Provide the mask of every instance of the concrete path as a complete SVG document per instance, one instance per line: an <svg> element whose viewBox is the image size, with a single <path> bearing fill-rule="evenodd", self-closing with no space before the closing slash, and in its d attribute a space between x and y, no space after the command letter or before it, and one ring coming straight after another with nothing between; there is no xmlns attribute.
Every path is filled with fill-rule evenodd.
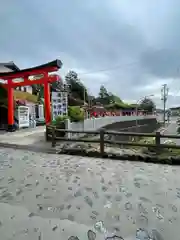
<svg viewBox="0 0 180 240"><path fill-rule="evenodd" d="M51 148L51 143L45 141L45 128L44 126L40 126L33 129L22 129L22 130L11 133L9 133L5 132L0 134L0 146L3 147L11 147L15 148L31 150L45 152L55 152L55 150Z"/></svg>
<svg viewBox="0 0 180 240"><path fill-rule="evenodd" d="M179 177L180 167L157 165L124 161L118 161L62 155L45 154L4 148L0 150L0 239L5 240L47 240L51 239L56 240L67 240L71 235L78 236L79 240L87 240L87 233L88 229L96 230L96 239L102 239L106 236L114 233L122 237L127 240L135 240L135 237L137 228L143 228L149 231L156 229L162 236L156 235L155 240L177 240L179 235L180 217L180 196ZM103 221L106 231L98 228L99 221ZM141 236L141 240L148 239Z"/></svg>
<svg viewBox="0 0 180 240"><path fill-rule="evenodd" d="M178 126L176 122L177 118L173 117L174 118L171 118L170 124L167 126L163 132L165 135L177 135L177 130ZM172 140L174 140L172 141L176 143L176 145L180 145L180 139L170 139ZM168 139L162 139L161 141L163 144L165 140L170 140Z"/></svg>
<svg viewBox="0 0 180 240"><path fill-rule="evenodd" d="M15 132L2 132L4 133L0 135L0 142L2 142L17 143L22 144L26 142L30 144L34 144L32 143L37 142L37 137L39 141L39 137L44 138L45 131L45 127L43 126L41 126L39 127L27 129L23 129Z"/></svg>

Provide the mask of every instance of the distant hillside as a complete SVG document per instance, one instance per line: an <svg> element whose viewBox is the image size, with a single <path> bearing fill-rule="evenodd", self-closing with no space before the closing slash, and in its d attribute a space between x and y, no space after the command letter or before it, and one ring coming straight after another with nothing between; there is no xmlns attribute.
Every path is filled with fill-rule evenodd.
<svg viewBox="0 0 180 240"><path fill-rule="evenodd" d="M172 111L177 111L175 110L179 111L180 110L180 106L176 107L173 107L169 109Z"/></svg>

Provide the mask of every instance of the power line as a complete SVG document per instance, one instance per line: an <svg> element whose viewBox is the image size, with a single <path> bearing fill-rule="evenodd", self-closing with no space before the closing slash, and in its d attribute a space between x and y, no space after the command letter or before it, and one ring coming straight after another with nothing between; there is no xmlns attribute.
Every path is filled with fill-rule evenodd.
<svg viewBox="0 0 180 240"><path fill-rule="evenodd" d="M138 61L134 62L125 64L121 65L123 64L119 65L109 68L102 69L94 71L93 71L82 73L78 73L78 75L86 75L95 73L104 72L110 71L122 68L124 65L125 67L129 66L140 63Z"/></svg>

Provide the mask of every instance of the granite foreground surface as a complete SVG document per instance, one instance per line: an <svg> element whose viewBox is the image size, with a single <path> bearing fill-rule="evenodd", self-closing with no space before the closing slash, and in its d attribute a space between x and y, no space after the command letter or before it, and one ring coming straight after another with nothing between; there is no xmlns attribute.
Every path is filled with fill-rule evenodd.
<svg viewBox="0 0 180 240"><path fill-rule="evenodd" d="M118 161L63 155L37 153L19 150L5 149L0 149L0 239L5 240L16 239L21 240L32 239L39 240L60 239L67 240L72 236L76 236L81 240L88 240L87 233L89 229L93 230L96 234L92 236L92 239L105 239L105 237L115 234L129 240L142 239L140 240L148 239L145 231L137 230L141 228L154 233L153 240L175 240L179 239L180 213L180 182L179 177L180 167L124 161Z"/></svg>

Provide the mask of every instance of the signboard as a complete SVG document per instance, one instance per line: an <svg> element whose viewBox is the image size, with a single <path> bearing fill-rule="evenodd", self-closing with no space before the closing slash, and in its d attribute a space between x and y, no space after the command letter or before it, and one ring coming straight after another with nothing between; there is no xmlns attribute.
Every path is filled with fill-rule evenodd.
<svg viewBox="0 0 180 240"><path fill-rule="evenodd" d="M19 128L25 127L29 127L30 126L29 115L29 107L25 106L19 106L18 109L18 114Z"/></svg>
<svg viewBox="0 0 180 240"><path fill-rule="evenodd" d="M29 76L28 80L29 79L30 81L34 81L42 78L45 76L43 74L40 74L38 75Z"/></svg>
<svg viewBox="0 0 180 240"><path fill-rule="evenodd" d="M65 92L52 92L52 110L53 120L58 116L66 116L68 113L68 96L67 92L63 91Z"/></svg>
<svg viewBox="0 0 180 240"><path fill-rule="evenodd" d="M13 81L11 82L15 83L19 83L24 82L24 79L22 78L16 78L11 80Z"/></svg>

